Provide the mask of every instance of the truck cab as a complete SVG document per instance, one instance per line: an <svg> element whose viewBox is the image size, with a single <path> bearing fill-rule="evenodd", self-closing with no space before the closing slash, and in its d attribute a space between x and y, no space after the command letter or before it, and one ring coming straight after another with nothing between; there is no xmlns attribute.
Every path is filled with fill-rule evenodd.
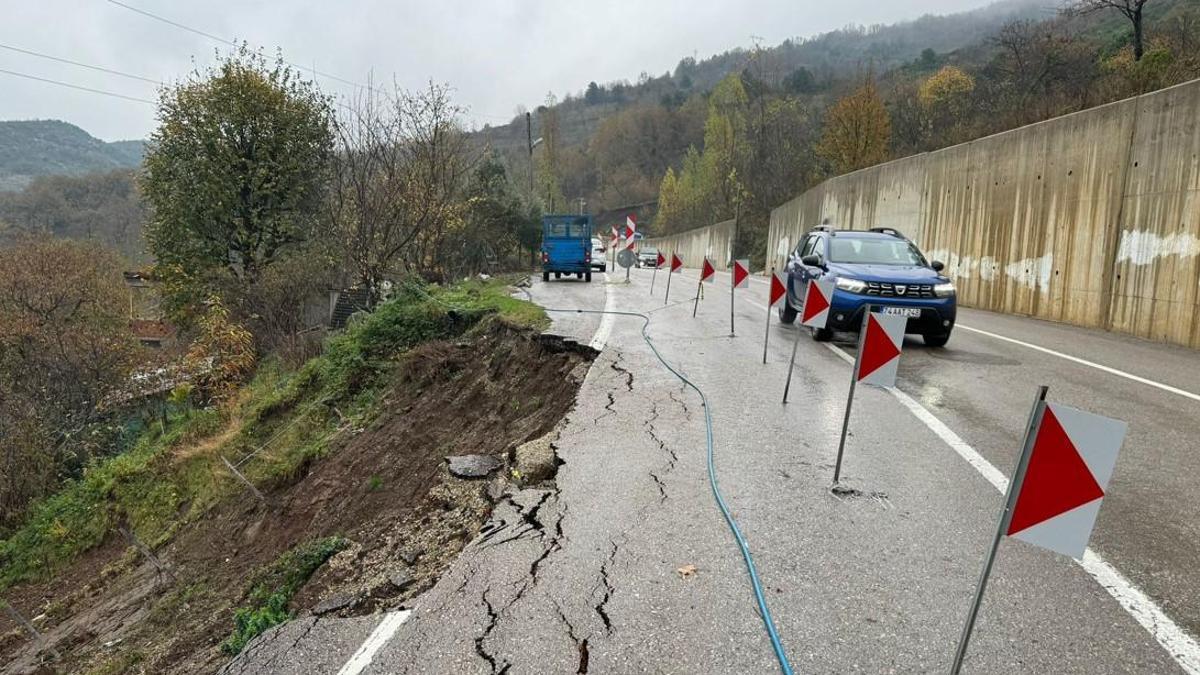
<svg viewBox="0 0 1200 675"><path fill-rule="evenodd" d="M590 283L592 274L592 217L588 215L545 215L543 219L543 236L541 249L542 271L543 281L549 281L551 273L558 279L564 274L574 274Z"/></svg>

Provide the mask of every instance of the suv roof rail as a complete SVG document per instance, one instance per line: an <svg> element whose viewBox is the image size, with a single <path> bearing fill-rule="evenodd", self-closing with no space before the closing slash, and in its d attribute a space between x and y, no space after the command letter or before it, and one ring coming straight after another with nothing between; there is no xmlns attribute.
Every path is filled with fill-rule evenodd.
<svg viewBox="0 0 1200 675"><path fill-rule="evenodd" d="M817 231L827 232L831 234L835 233L835 229L828 217L824 217L818 225L810 228L810 232Z"/></svg>
<svg viewBox="0 0 1200 675"><path fill-rule="evenodd" d="M872 227L868 231L891 235L903 239L907 238L897 229L890 227Z"/></svg>

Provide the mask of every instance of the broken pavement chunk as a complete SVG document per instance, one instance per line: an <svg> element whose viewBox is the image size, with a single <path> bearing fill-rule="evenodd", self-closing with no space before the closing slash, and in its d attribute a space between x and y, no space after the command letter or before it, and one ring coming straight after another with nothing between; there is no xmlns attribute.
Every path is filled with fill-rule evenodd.
<svg viewBox="0 0 1200 675"><path fill-rule="evenodd" d="M392 586L397 590L402 590L412 584L415 580L414 576L406 569L402 568L398 568L388 573L387 577Z"/></svg>
<svg viewBox="0 0 1200 675"><path fill-rule="evenodd" d="M356 602L356 597L348 594L337 594L325 599L318 604L312 611L314 615L319 616L341 610L350 606Z"/></svg>
<svg viewBox="0 0 1200 675"><path fill-rule="evenodd" d="M503 462L498 458L492 455L471 455L453 456L445 457L449 464L449 470L454 476L462 478L482 478L499 469L503 466Z"/></svg>

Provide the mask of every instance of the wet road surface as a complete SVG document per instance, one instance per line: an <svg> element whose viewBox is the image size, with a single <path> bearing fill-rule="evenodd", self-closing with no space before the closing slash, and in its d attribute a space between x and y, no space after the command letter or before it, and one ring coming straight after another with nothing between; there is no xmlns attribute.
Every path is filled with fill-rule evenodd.
<svg viewBox="0 0 1200 675"><path fill-rule="evenodd" d="M779 403L795 329L772 318L768 364L761 363L766 291L761 279L738 291L737 337L729 337L729 276L720 274L691 318L696 271L672 279L672 306L663 306L664 272L649 295L651 271L634 269L631 282L533 281L531 297L546 307L650 312L650 334L665 357L706 391L714 421L716 466L722 490L749 541L787 654L797 673L946 672L1003 499L997 487L1014 463L1035 386L1048 383L1051 400L1126 420L1131 426L1091 543L1101 567L1083 565L1014 540L1003 541L964 671L1086 673L1197 672L1194 636L1200 628L1200 576L1193 563L1200 551L1200 497L1197 493L1200 399L1200 361L1194 352L1083 329L962 309L951 344L939 350L906 340L897 392L859 388L842 477L861 496L840 498L828 492L850 371L843 352L853 352L852 336L840 336L832 348L802 334L789 404ZM563 462L555 489L516 492L498 506L493 522L406 619L298 620L259 639L229 672L509 672L777 672L737 546L714 504L706 473L703 415L698 398L657 362L641 338L637 318L554 312L554 332L603 347L555 444ZM1116 570L1130 582L1109 590L1097 581L1096 570ZM1176 635L1155 615L1137 614L1147 606L1160 610L1179 627Z"/></svg>

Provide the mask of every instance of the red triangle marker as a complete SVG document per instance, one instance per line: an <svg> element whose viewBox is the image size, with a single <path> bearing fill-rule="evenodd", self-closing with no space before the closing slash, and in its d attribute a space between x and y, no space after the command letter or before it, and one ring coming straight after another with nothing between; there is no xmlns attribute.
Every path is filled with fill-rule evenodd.
<svg viewBox="0 0 1200 675"><path fill-rule="evenodd" d="M1007 534L1012 535L1102 497L1104 493L1068 435L1050 407L1046 407L1038 431Z"/></svg>
<svg viewBox="0 0 1200 675"><path fill-rule="evenodd" d="M746 277L750 276L750 270L743 267L742 261L733 261L733 287L736 288L742 286L742 282L746 280Z"/></svg>
<svg viewBox="0 0 1200 675"><path fill-rule="evenodd" d="M802 324L808 321L830 307L829 300L822 294L819 286L815 283L809 282L807 286L806 298L803 307ZM895 353L899 354L899 350Z"/></svg>
<svg viewBox="0 0 1200 675"><path fill-rule="evenodd" d="M783 298L786 293L786 287L778 272L772 274L770 285L769 306L774 306Z"/></svg>
<svg viewBox="0 0 1200 675"><path fill-rule="evenodd" d="M657 254L656 267L661 267L665 264L666 260L662 253L660 252Z"/></svg>
<svg viewBox="0 0 1200 675"><path fill-rule="evenodd" d="M872 313L868 318L861 354L858 378L861 381L875 371L900 355L900 350L893 342L891 338Z"/></svg>
<svg viewBox="0 0 1200 675"><path fill-rule="evenodd" d="M677 255L677 254L672 253L671 272L675 272L683 267L683 262Z"/></svg>
<svg viewBox="0 0 1200 675"><path fill-rule="evenodd" d="M700 281L703 282L708 281L715 273L715 268L705 256L703 263Z"/></svg>

